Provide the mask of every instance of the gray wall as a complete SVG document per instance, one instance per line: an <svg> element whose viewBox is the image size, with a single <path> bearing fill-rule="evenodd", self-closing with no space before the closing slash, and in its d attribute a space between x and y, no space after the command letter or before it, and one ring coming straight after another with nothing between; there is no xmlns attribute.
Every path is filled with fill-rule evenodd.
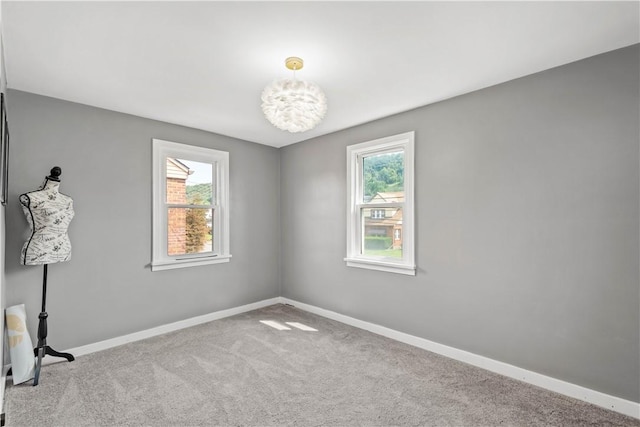
<svg viewBox="0 0 640 427"><path fill-rule="evenodd" d="M7 306L26 302L31 335L35 341L41 293L42 267L19 265L19 254L29 229L18 202L18 194L37 189L54 164L63 168L61 191L73 197L76 215L69 230L74 252L70 262L50 265L47 308L49 313L49 344L60 350L91 343L183 319L278 296L279 292L279 153L277 149L192 129L17 91L8 92L11 138L10 203L6 210L6 286ZM160 139L230 151L230 246L233 257L230 263L156 272L150 272L151 248L151 138Z"/></svg>
<svg viewBox="0 0 640 427"><path fill-rule="evenodd" d="M478 354L636 402L640 400L639 307L639 53L636 45L281 149L282 241L282 296L297 300ZM416 157L417 277L411 277L344 266L346 230L346 145L416 130Z"/></svg>

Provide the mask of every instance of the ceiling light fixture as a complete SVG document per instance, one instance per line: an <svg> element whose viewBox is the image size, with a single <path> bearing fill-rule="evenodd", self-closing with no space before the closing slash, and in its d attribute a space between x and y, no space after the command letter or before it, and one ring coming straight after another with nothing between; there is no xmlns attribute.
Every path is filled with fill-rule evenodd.
<svg viewBox="0 0 640 427"><path fill-rule="evenodd" d="M262 102L261 106L266 118L277 128L294 133L307 131L314 128L324 117L327 109L326 96L316 84L296 79L295 72L303 67L303 59L296 57L290 57L285 60L285 64L288 69L293 70L293 79L282 79L273 82L264 89L261 96Z"/></svg>

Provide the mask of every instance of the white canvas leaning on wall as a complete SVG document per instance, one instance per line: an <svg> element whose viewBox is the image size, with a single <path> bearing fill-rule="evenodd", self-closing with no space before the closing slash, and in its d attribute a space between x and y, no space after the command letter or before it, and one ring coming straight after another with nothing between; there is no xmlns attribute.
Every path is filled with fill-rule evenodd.
<svg viewBox="0 0 640 427"><path fill-rule="evenodd" d="M12 376L14 385L28 381L34 377L35 365L35 360L32 342L26 327L26 313L24 304L12 306L6 309L6 322L11 363L12 365Z"/></svg>

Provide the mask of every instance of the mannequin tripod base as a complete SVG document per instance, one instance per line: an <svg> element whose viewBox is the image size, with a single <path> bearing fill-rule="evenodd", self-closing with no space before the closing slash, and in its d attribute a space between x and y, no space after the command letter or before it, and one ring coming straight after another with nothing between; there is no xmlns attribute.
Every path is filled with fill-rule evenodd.
<svg viewBox="0 0 640 427"><path fill-rule="evenodd" d="M33 386L37 386L38 385L40 373L42 365L42 359L47 355L65 358L70 362L75 360L74 356L68 353L62 353L55 350L46 344L47 333L48 335L47 321L48 315L46 311L46 298L48 265L44 263L43 278L42 307L42 311L39 315L38 336L37 346L34 350L34 354L37 358L35 370Z"/></svg>
<svg viewBox="0 0 640 427"><path fill-rule="evenodd" d="M72 354L68 353L59 352L47 345L42 346L44 347L37 347L33 349L34 355L37 359L35 369L33 386L38 385L39 377L40 372L42 364L42 359L47 355L55 357L65 358L67 361L71 362L75 360L75 358ZM7 373L7 377L12 375L12 369L10 368Z"/></svg>
<svg viewBox="0 0 640 427"><path fill-rule="evenodd" d="M47 355L63 358L70 362L76 360L72 354L68 353L59 352L53 349L49 346L45 344L45 345L34 348L34 355L37 359L34 377L33 386L38 385L41 367L42 365L42 359Z"/></svg>

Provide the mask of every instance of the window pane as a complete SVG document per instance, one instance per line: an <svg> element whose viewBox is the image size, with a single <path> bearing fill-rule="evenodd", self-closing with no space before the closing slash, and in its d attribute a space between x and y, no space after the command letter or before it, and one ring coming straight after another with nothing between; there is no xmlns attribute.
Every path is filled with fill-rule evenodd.
<svg viewBox="0 0 640 427"><path fill-rule="evenodd" d="M212 252L213 241L212 230L212 226L213 210L202 208L168 208L168 232L167 251L169 256Z"/></svg>
<svg viewBox="0 0 640 427"><path fill-rule="evenodd" d="M363 245L361 249L361 254L369 256L377 256L397 258L402 258L402 209L397 207L390 207L388 208L364 208L361 210L363 229Z"/></svg>
<svg viewBox="0 0 640 427"><path fill-rule="evenodd" d="M167 198L166 203L175 204L210 205L215 204L213 192L213 164L192 161L168 157L166 160L167 164L166 170Z"/></svg>
<svg viewBox="0 0 640 427"><path fill-rule="evenodd" d="M363 157L363 175L362 179L363 187L363 203L404 202L404 151L396 152L372 155Z"/></svg>

